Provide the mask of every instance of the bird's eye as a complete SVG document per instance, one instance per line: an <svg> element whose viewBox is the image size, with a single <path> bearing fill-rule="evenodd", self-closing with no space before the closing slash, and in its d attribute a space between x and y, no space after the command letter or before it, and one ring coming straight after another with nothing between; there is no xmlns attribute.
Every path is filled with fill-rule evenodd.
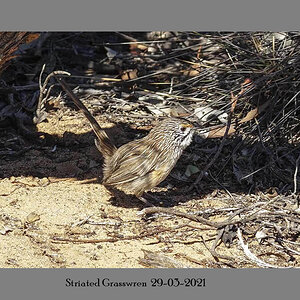
<svg viewBox="0 0 300 300"><path fill-rule="evenodd" d="M181 132L185 132L186 130L186 128L185 127L181 127Z"/></svg>

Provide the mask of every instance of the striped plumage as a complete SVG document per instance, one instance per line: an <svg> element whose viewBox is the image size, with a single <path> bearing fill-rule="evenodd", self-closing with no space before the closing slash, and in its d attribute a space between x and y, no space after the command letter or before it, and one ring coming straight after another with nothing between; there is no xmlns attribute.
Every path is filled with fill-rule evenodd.
<svg viewBox="0 0 300 300"><path fill-rule="evenodd" d="M62 79L58 79L61 85L76 105L84 114L89 121L93 130L97 137L95 141L97 147L104 157L103 180L104 185L115 187L129 193L134 194L145 203L141 196L143 192L154 187L164 180L172 170L185 148L191 143L193 134L193 125L189 122L185 120L177 118L169 118L163 120L151 130L149 134L141 139L132 141L117 148L115 146L101 127L83 104L68 87Z"/></svg>
<svg viewBox="0 0 300 300"><path fill-rule="evenodd" d="M170 118L162 121L152 129L148 135L141 139L130 142L117 149L111 157L104 157L105 159L103 174L104 174L103 183L107 185L111 185L140 197L144 191L153 188L165 179L173 168L181 155L183 150L192 142L193 126L188 122L184 120L175 118Z"/></svg>

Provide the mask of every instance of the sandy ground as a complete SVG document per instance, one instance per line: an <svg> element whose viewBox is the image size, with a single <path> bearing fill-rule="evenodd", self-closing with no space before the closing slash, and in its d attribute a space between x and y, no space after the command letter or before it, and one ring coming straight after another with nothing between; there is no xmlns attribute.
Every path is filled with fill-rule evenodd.
<svg viewBox="0 0 300 300"><path fill-rule="evenodd" d="M156 267L156 263L146 265L142 262L146 250L163 260L160 266L213 267L220 267L201 241L205 239L211 247L216 233L203 225L178 217L160 216L144 219L137 213L144 207L139 201L130 196L116 198L98 181L93 180L101 173L102 160L93 143L93 134L86 120L77 113L71 111L58 119L57 116L49 117L48 121L38 125L38 131L54 136L57 143L49 146L31 145L24 141L12 131L7 133L14 142L18 141L26 147L31 147L20 155L9 157L1 161L1 171L3 176L0 182L0 267L25 268L127 268ZM185 211L196 211L211 207L227 207L229 196L222 192L204 196L183 194L185 183L180 183L169 176L165 182L154 190L156 196L173 204L174 208ZM243 253L236 247L227 248L223 244L218 247L219 253L243 257ZM82 240L109 239L115 239L96 243L74 243L70 240L78 239ZM123 128L117 128L119 139L127 140ZM175 170L186 164L186 156L183 156ZM166 232L150 234L165 228ZM69 241L58 241L54 238L65 238ZM112 124L101 124L108 127ZM140 236L149 233L147 237Z"/></svg>

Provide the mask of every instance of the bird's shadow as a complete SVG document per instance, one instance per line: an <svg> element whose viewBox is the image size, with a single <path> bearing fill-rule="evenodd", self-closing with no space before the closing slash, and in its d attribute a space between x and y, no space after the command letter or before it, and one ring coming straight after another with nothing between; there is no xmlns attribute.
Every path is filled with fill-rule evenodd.
<svg viewBox="0 0 300 300"><path fill-rule="evenodd" d="M16 149L1 153L6 154L4 159L0 162L0 178L6 178L24 176L30 176L40 178L61 178L62 180L66 178L74 178L78 180L82 180L87 184L94 183L101 184L103 176L102 168L103 162L103 157L96 147L94 142L95 136L91 130L85 133L78 134L66 131L62 136L54 134L49 134L45 132L37 131L37 127L27 128L43 138L37 139L28 139L17 133L15 129L11 127L3 130L0 139L5 149L9 147ZM108 135L118 147L136 138L140 138L146 135L148 131L140 129L136 130L132 129L128 124L123 123L119 123L105 130ZM113 187L105 187L111 194L110 201L112 205L128 208L135 207L144 208L145 204L139 200L136 196L124 193L124 192ZM178 201L173 201L167 196L167 192L153 191L142 195L152 204L167 207L176 205ZM164 186L172 178L168 178L160 185ZM4 141L11 141L10 144Z"/></svg>
<svg viewBox="0 0 300 300"><path fill-rule="evenodd" d="M80 134L67 131L62 135L39 132L45 138L37 140L28 140L11 127L1 131L0 138L0 178L6 178L24 176L31 176L41 178L53 177L58 179L71 178L79 180L86 180L87 185L90 179L96 179L97 183L101 184L103 159L101 154L97 149L94 143L95 136L91 130ZM253 177L252 188L245 182L239 182L233 177L233 170L227 162L232 158L232 151L239 142L241 149L246 148L247 141L236 139L229 142L218 159L226 164L215 162L221 166L218 178L215 182L212 178L204 177L196 189L189 191L189 187L193 184L198 175L193 175L186 181L178 179L178 176L171 176L179 173L183 174L188 164L193 164L191 157L195 154L200 156L200 148L211 147L217 142L213 140L204 141L201 146L195 141L186 149L169 176L155 188L143 196L155 206L171 207L194 199L201 199L217 190L222 190L228 193L245 193L254 192L255 186L260 185L261 191L266 191L272 186L277 186L280 193L280 178L276 181L268 183L268 176ZM123 123L117 123L110 128L105 129L107 133L116 143L117 147L137 138L141 138L147 134L147 130L133 129L127 124ZM110 188L111 194L110 202L114 205L128 208L133 207L142 208L146 205L133 195L128 195L114 188ZM252 158L255 162L255 166L264 168L268 163L268 153L258 150L259 155ZM287 172L292 165L288 155L282 155L281 165L285 165ZM201 157L197 164L198 168L203 169L210 160L212 156L207 159ZM238 159L237 163L244 163L242 154ZM288 186L293 187L293 179ZM37 132L37 127L31 128ZM267 183L261 184L264 179ZM296 145L295 150L300 151ZM287 176L282 176L283 181ZM282 193L286 191L282 188Z"/></svg>

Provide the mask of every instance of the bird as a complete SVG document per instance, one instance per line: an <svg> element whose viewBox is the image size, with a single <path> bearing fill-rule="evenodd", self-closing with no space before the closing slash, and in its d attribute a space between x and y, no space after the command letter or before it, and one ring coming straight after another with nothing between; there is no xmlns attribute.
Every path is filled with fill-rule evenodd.
<svg viewBox="0 0 300 300"><path fill-rule="evenodd" d="M195 129L192 123L185 119L170 117L164 119L157 124L145 137L131 141L117 148L108 136L82 102L78 99L67 85L62 78L57 78L62 87L75 104L83 113L89 121L92 128L96 136L95 142L97 149L101 152L104 159L103 170L103 178L102 183L104 186L116 188L128 194L133 194L140 200L146 204L152 206L142 195L147 191L152 189L164 180L169 174L177 162L183 152L191 143Z"/></svg>

